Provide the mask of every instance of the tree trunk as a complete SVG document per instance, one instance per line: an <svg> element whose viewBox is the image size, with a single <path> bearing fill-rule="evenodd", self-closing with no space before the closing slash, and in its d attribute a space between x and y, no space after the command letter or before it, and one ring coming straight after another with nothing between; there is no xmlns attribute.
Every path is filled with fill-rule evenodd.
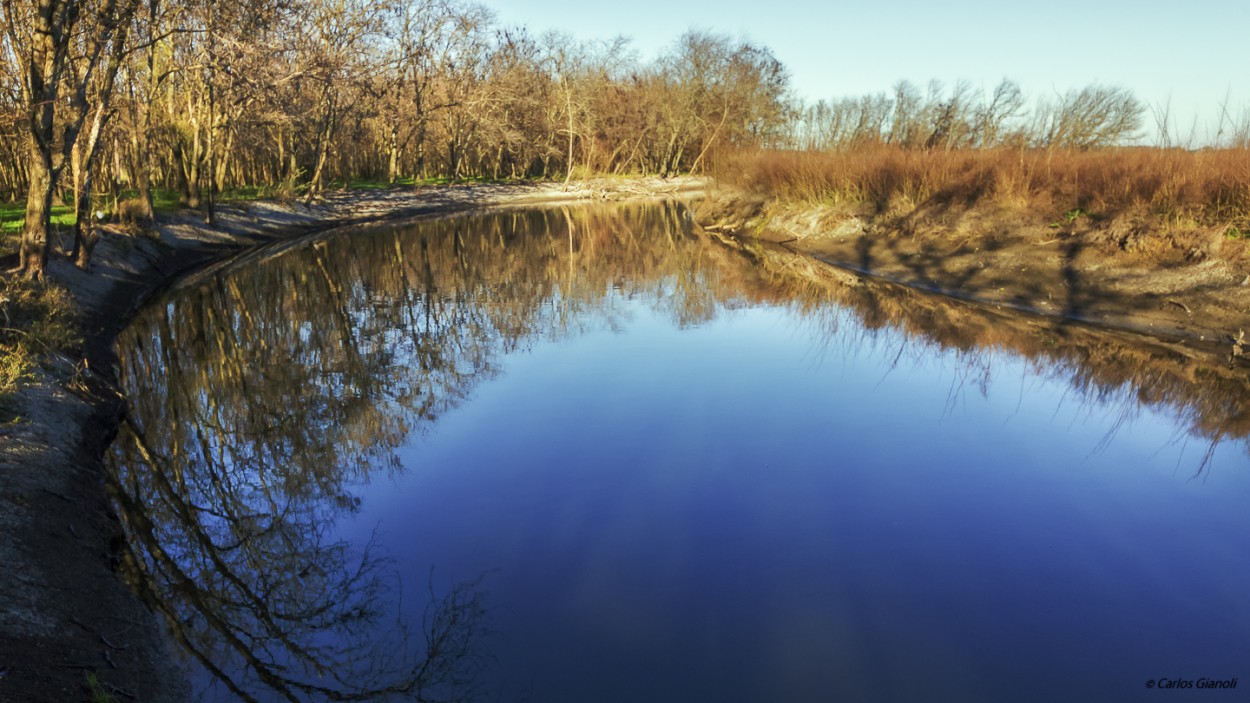
<svg viewBox="0 0 1250 703"><path fill-rule="evenodd" d="M397 119L391 126L389 135L388 154L388 183L392 185L398 180L399 163L398 122Z"/></svg>
<svg viewBox="0 0 1250 703"><path fill-rule="evenodd" d="M26 119L27 125L30 183L19 258L21 275L32 280L43 280L48 260L50 213L58 173L53 162L55 109L59 99L59 89L64 67L64 57L55 41L62 27L56 20L59 7L49 2L40 2L36 17L35 44L28 59L24 79L24 97L28 100ZM67 129L66 137L72 141L73 133Z"/></svg>
<svg viewBox="0 0 1250 703"><path fill-rule="evenodd" d="M448 143L448 153L449 175L452 181L458 179L460 164L460 155L456 138L454 132Z"/></svg>
<svg viewBox="0 0 1250 703"><path fill-rule="evenodd" d="M95 164L99 149L101 132L108 117L108 94L101 96L101 103L97 108L85 143L77 142L73 151L72 165L74 178L76 219L73 227L74 241L70 257L80 268L85 269L89 261L91 247L94 243L94 239L88 242L89 237L94 237L95 231L91 215L91 195Z"/></svg>
<svg viewBox="0 0 1250 703"><path fill-rule="evenodd" d="M571 100L571 89L566 78L562 75L561 80L565 91L566 101L568 138L567 147L566 175L564 185L567 187L571 180L573 165L574 135L574 119Z"/></svg>
<svg viewBox="0 0 1250 703"><path fill-rule="evenodd" d="M137 4L131 2L121 14L107 63L101 76L102 84L96 97L97 102L85 145L80 140L73 145L73 161L76 219L73 229L74 240L71 258L78 267L85 270L88 265L91 251L98 237L91 215L91 201L92 183L103 130L111 115L111 103L116 77L124 60L128 35L128 24L130 17L137 8ZM87 102L83 98L77 119L81 122L86 116ZM85 89L79 93L85 99Z"/></svg>
<svg viewBox="0 0 1250 703"><path fill-rule="evenodd" d="M142 107L142 121L135 121L142 126L132 135L132 143L135 150L135 178L141 209L141 216L147 220L152 220L155 216L151 185L152 169L150 154L152 139L152 106L158 87L156 66L157 44L153 41L148 44L145 57L147 69L148 90L146 96L146 103ZM155 27L158 8L158 0L148 0L149 26ZM131 90L132 110L137 109L132 106L137 104L132 83Z"/></svg>
<svg viewBox="0 0 1250 703"><path fill-rule="evenodd" d="M308 200L310 201L321 192L324 169L328 153L328 141L330 128L327 126L319 137L318 142L316 158L313 174L309 184Z"/></svg>
<svg viewBox="0 0 1250 703"><path fill-rule="evenodd" d="M198 208L200 204L198 155L193 154L188 156L187 151L178 140L172 145L173 167L177 180L180 204L192 208ZM198 146L193 144L192 151L198 151Z"/></svg>
<svg viewBox="0 0 1250 703"><path fill-rule="evenodd" d="M423 179L428 176L427 171L425 153L425 146L427 126L426 118L423 113L418 116L416 137L416 163L414 169L414 174L419 178Z"/></svg>
<svg viewBox="0 0 1250 703"><path fill-rule="evenodd" d="M145 129L135 131L132 135L131 143L133 152L132 158L135 182L142 217L148 221L155 217L151 183L151 168L148 153L148 133Z"/></svg>
<svg viewBox="0 0 1250 703"><path fill-rule="evenodd" d="M93 181L93 170L90 155L84 159L80 153L75 160L75 209L76 217L73 227L74 242L69 258L74 261L79 268L86 269L89 258L90 245L84 246L88 232L93 232L93 221L91 211L91 193Z"/></svg>
<svg viewBox="0 0 1250 703"><path fill-rule="evenodd" d="M328 85L323 94L323 114L321 122L321 127L317 136L316 153L316 158L313 175L310 181L307 199L310 203L321 191L325 165L335 124L336 113L335 98Z"/></svg>
<svg viewBox="0 0 1250 703"><path fill-rule="evenodd" d="M287 155L287 170L286 179L293 185L298 179L300 174L294 130L291 130L289 148Z"/></svg>
<svg viewBox="0 0 1250 703"><path fill-rule="evenodd" d="M20 249L20 272L23 277L39 281L44 279L49 253L49 226L54 187L54 173L51 166L50 154L41 154L41 158L31 159L30 164L30 187L28 193L24 225Z"/></svg>
<svg viewBox="0 0 1250 703"><path fill-rule="evenodd" d="M207 161L206 165L207 175L207 191L205 217L206 224L211 227L216 227L216 170L217 164L216 153L217 149L216 138L216 118L215 91L213 85L213 78L209 79L209 111L208 130L206 141Z"/></svg>
<svg viewBox="0 0 1250 703"><path fill-rule="evenodd" d="M237 176L239 170L237 164L238 156L235 152L235 130L227 130L225 137L225 144L218 151L216 174L216 191L219 195L225 191L228 185L237 186L238 182ZM228 176L231 173L237 174L234 184L228 183Z"/></svg>

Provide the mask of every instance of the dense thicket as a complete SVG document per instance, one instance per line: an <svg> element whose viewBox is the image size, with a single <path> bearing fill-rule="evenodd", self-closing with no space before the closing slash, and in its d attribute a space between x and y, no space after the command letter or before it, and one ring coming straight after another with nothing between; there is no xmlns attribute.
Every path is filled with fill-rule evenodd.
<svg viewBox="0 0 1250 703"><path fill-rule="evenodd" d="M487 9L453 0L260 0L244 3L215 3L210 0L6 0L0 2L6 31L0 43L0 192L12 199L28 196L21 266L28 277L41 277L47 254L47 219L53 200L80 192L79 222L86 222L91 191L136 190L139 214L151 214L154 186L176 190L184 204L211 209L213 195L229 187L262 185L315 195L332 180L416 177L566 177L574 171L668 173L697 169L718 145L767 141L782 128L786 75L768 49L694 31L682 37L667 54L647 64L635 59L624 43L586 44L556 33L538 36L496 24Z"/></svg>
<svg viewBox="0 0 1250 703"><path fill-rule="evenodd" d="M801 106L788 95L786 70L767 48L704 32L688 32L656 59L642 62L624 41L597 43L501 26L484 7L457 0L258 0L226 4L207 0L0 0L0 198L27 199L21 266L26 277L40 278L46 261L49 212L55 199L76 203L79 227L94 209L109 210L124 191L137 193L127 209L139 217L152 215L154 187L176 191L182 203L212 212L214 196L229 188L263 186L273 192L317 196L331 181L420 177L567 178L578 173L670 174L705 169L722 151L743 146L826 151L885 144L908 150L1011 146L1086 149L1122 141L1139 130L1144 106L1125 90L1096 85L1029 107L1018 85L1006 80L988 95L961 82L947 89L932 83L925 92L903 81L891 93ZM90 232L76 231L74 254L84 266L90 250ZM110 194L110 206L92 207L92 194Z"/></svg>

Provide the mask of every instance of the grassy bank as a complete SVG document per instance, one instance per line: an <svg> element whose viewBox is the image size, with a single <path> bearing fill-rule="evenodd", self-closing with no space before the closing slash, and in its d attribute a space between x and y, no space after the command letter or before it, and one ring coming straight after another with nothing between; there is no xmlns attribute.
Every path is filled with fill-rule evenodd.
<svg viewBox="0 0 1250 703"><path fill-rule="evenodd" d="M717 179L770 200L802 205L832 205L861 216L919 219L973 209L1014 210L1058 230L1077 223L1078 229L1093 231L1131 220L1139 231L1134 235L1105 238L1109 250L1120 249L1168 261L1179 256L1193 258L1216 254L1231 260L1244 259L1250 232L1250 149L1187 151L1178 149L1122 148L1089 151L1024 149L906 150L885 145L828 152L743 151L718 162Z"/></svg>

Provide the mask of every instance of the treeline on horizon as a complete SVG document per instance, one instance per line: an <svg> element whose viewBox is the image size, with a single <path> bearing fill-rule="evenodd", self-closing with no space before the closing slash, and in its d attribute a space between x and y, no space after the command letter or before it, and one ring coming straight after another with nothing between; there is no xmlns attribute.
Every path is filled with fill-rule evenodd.
<svg viewBox="0 0 1250 703"><path fill-rule="evenodd" d="M556 178L600 174L676 174L741 163L744 154L812 152L831 153L917 153L940 162L944 153L1002 150L1060 152L1085 152L1129 143L1140 135L1148 109L1125 88L1095 85L1031 104L1018 85L1006 79L987 94L965 82L921 89L902 81L889 93L803 105L790 94L786 69L766 47L706 32L688 31L660 56L645 62L622 40L605 43L499 25L485 7L460 0L261 0L225 4L207 0L3 0L0 60L0 197L26 200L20 267L24 277L41 279L49 251L49 220L54 200L75 204L73 257L84 267L90 252L89 212L118 210L135 219L152 217L156 191L174 192L183 205L204 208L211 220L214 199L231 190L313 197L335 182L449 178ZM1230 121L1222 146L1245 150L1250 141L1250 120ZM1162 134L1170 134L1167 117L1155 112Z"/></svg>

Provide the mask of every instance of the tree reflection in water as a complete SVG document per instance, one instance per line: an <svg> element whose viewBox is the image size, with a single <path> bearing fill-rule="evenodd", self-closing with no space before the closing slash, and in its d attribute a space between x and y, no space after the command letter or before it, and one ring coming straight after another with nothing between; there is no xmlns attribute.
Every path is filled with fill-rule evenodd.
<svg viewBox="0 0 1250 703"><path fill-rule="evenodd" d="M1069 399L1089 408L1109 408L1119 415L1095 451L1106 448L1122 429L1150 410L1170 418L1177 434L1163 440L1187 445L1192 441L1203 448L1191 468L1198 477L1208 468L1218 446L1225 442L1240 442L1250 451L1250 377L1246 360L1230 358L1228 344L1194 345L1095 327L927 294L883 281L862 278L783 248L725 242L751 259L775 286L773 293L797 308L818 328L814 334L826 350L834 354L874 354L891 360L889 370L924 367L940 355L949 359L953 380L948 403L953 407L970 388L986 398L994 381L1004 381L995 364L1005 358L1025 358L1031 375L1063 383L1073 391Z"/></svg>
<svg viewBox="0 0 1250 703"><path fill-rule="evenodd" d="M352 490L376 473L403 470L395 451L412 432L420 432L496 372L496 359L539 338L560 337L592 325L616 325L609 292L648 297L670 310L677 324L694 324L713 314L721 285L722 264L735 264L738 277L753 278L749 264L728 250L712 251L691 232L683 209L666 204L628 212L550 210L465 218L330 238L208 276L145 311L120 341L130 414L113 449L111 486L129 539L127 566L136 587L169 620L175 636L201 665L239 698L366 700L400 696L432 701L470 698L484 663L484 596L477 583L460 584L433 602L419 638L395 615L397 586L385 559L335 537L337 521L360 506Z"/></svg>
<svg viewBox="0 0 1250 703"><path fill-rule="evenodd" d="M994 349L1033 358L1039 374L1064 376L1081 397L1097 403L1121 403L1130 416L1144 405L1167 408L1212 443L1250 433L1245 373L1195 366L1194 359L1171 348L1149 348L1111 336L854 281L788 252L710 240L692 230L682 206L665 204L630 208L549 209L467 217L333 236L251 255L245 262L197 277L139 316L119 342L130 413L112 450L111 486L128 538L125 567L135 587L166 617L176 638L211 675L242 700L465 700L482 692L487 609L480 582L463 583L435 596L417 632L399 612L398 582L385 557L339 538L338 522L361 507L353 491L380 473L420 469L401 465L395 450L497 373L501 357L541 339L557 339L591 328L616 328L627 314L617 301L642 298L682 326L700 324L727 308L761 304L788 305L854 352L880 347L899 362L910 345L916 359L953 348L963 377L988 386ZM852 330L840 325L849 307L860 320Z"/></svg>

